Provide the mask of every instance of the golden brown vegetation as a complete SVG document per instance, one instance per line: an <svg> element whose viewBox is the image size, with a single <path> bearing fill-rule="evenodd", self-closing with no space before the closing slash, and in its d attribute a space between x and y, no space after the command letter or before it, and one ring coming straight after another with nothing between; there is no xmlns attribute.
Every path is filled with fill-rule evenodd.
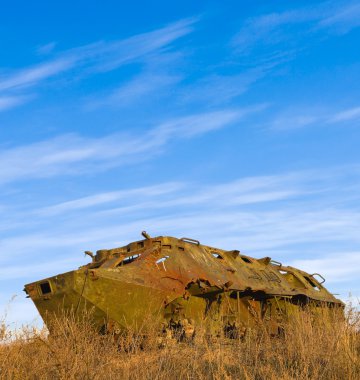
<svg viewBox="0 0 360 380"><path fill-rule="evenodd" d="M192 343L167 344L160 347L156 333L148 335L145 344L142 336L130 334L118 338L118 342L114 344L114 337L110 335L99 335L92 326L86 314L78 321L70 315L54 320L54 334L47 335L46 330L39 331L24 327L18 331L9 331L4 323L0 324L0 378L5 379L247 379L325 379L360 379L360 321L357 313L349 311L346 318L332 315L321 310L316 316L306 311L298 312L284 327L286 332L280 336L274 337L267 332L266 326L260 325L257 331L251 330L241 339L236 340L224 339L209 339L200 332Z"/></svg>

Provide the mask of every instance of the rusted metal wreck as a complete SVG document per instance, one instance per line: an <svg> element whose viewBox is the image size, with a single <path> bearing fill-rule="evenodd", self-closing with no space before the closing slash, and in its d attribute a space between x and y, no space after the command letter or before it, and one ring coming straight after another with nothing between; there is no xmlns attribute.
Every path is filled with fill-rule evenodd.
<svg viewBox="0 0 360 380"><path fill-rule="evenodd" d="M91 317L100 331L119 331L143 329L145 316L152 318L166 334L177 332L183 337L190 337L194 335L197 325L207 320L211 320L212 332L218 334L223 333L230 337L241 336L246 329L254 327L261 321L270 321L274 330L278 329L282 319L303 305L322 306L343 306L342 302L327 291L323 285L324 279L320 274L310 274L292 267L284 266L268 257L257 259L244 255L237 250L228 251L203 245L190 238L158 237L151 238L147 233L143 232L144 239L119 248L98 250L94 256L91 252L85 252L92 258L92 262L75 270L25 285L26 294L32 299L46 324L49 325L52 316L67 310L80 313L85 309L92 309Z"/></svg>

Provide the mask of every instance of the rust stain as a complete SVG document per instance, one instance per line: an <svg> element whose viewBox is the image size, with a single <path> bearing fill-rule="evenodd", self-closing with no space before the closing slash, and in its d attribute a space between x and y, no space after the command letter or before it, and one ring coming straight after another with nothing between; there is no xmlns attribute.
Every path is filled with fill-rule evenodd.
<svg viewBox="0 0 360 380"><path fill-rule="evenodd" d="M343 307L343 303L332 295L323 285L324 279L320 274L310 274L292 267L284 266L268 257L257 259L244 255L238 250L228 251L204 245L195 239L161 236L152 238L143 231L144 240L133 242L123 247L98 250L95 255L91 252L85 251L92 261L79 269L25 285L25 291L35 304L45 322L49 325L51 316L58 313L63 309L81 311L88 308L94 309L93 317L100 330L120 330L140 326L144 315L160 315L160 321L166 334L177 332L187 338L194 333L196 324L208 319L214 322L214 333L221 331L231 337L235 337L257 324L261 320L272 320L275 330L280 319L291 316L291 310L310 304L315 307L322 305Z"/></svg>

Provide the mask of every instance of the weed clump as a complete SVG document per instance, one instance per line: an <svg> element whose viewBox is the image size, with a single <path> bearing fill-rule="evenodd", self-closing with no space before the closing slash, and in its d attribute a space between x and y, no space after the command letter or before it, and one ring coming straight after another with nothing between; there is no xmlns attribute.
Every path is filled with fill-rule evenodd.
<svg viewBox="0 0 360 380"><path fill-rule="evenodd" d="M270 333L265 325L260 323L257 329L250 330L239 339L228 339L224 337L213 338L206 336L206 326L200 326L193 341L167 344L159 344L158 331L154 328L148 328L140 333L129 331L119 334L99 334L91 322L91 316L85 313L79 319L70 314L54 318L50 335L46 329L39 330L28 326L15 331L9 330L4 321L0 323L0 378L5 379L166 379L174 378L185 379L242 379L247 380L274 379L321 379L325 380L340 379L352 379L356 380L360 378L360 322L359 313L352 309L348 310L345 316L320 308L317 313L301 310L283 325L283 333L276 336Z"/></svg>

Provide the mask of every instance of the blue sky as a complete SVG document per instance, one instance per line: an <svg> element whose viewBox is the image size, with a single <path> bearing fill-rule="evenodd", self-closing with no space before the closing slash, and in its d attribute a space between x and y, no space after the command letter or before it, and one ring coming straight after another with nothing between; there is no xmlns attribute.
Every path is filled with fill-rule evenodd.
<svg viewBox="0 0 360 380"><path fill-rule="evenodd" d="M230 1L135 2L124 5L114 1L30 2L14 1L3 6L0 16L0 196L0 304L10 323L31 322L38 317L35 308L22 292L23 284L75 268L86 262L82 251L120 246L139 238L144 228L152 235L188 236L224 249L238 249L254 257L270 256L287 264L325 275L330 290L344 298L360 296L360 209L359 205L360 175L360 4L355 1Z"/></svg>

